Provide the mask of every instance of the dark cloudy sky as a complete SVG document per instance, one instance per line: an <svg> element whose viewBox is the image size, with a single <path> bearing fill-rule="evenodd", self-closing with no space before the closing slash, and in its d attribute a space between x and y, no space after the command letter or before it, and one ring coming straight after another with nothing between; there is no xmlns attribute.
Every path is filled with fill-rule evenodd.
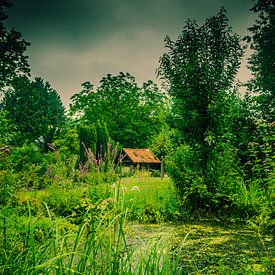
<svg viewBox="0 0 275 275"><path fill-rule="evenodd" d="M59 93L65 105L68 106L69 99L72 95L80 90L80 84L88 80L97 86L100 79L108 73L116 74L121 71L128 72L136 77L138 84L150 79L159 83L155 74L159 58L165 50L163 41L166 34L174 39L179 35L187 18L196 19L201 24L207 17L217 14L221 6L225 7L233 30L241 35L247 34L247 28L253 24L255 17L249 9L253 4L253 0L14 0L13 8L7 11L9 15L8 24L15 27L31 45L27 52L33 76L39 76L48 81ZM245 80L250 76L244 65L239 74L240 80Z"/></svg>

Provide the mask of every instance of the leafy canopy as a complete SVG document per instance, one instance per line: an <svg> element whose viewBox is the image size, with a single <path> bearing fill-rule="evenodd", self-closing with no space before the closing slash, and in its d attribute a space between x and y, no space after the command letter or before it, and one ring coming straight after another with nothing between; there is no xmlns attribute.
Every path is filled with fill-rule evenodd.
<svg viewBox="0 0 275 275"><path fill-rule="evenodd" d="M168 37L165 40L165 45L169 52L161 57L160 62L159 75L168 82L169 88L169 93L172 99L172 112L174 115L174 123L175 127L182 131L188 143L193 144L197 143L204 144L207 137L220 131L222 126L222 120L221 118L224 114L223 106L217 106L218 102L222 104L225 92L231 88L237 71L239 67L242 51L239 41L239 37L233 33L231 29L228 25L228 20L225 14L225 10L221 9L217 16L209 18L202 26L198 26L195 21L188 20L181 34L175 42Z"/></svg>
<svg viewBox="0 0 275 275"><path fill-rule="evenodd" d="M271 122L275 120L275 49L275 0L260 0L253 6L252 10L259 15L259 16L255 24L248 29L252 32L252 37L246 37L247 41L251 42L251 47L254 51L250 59L249 66L254 77L248 86L251 91L258 94L255 98L257 104L256 108L261 117L266 120Z"/></svg>
<svg viewBox="0 0 275 275"><path fill-rule="evenodd" d="M56 91L52 88L48 82L44 82L41 78L37 78L33 81L29 80L26 76L16 78L12 83L12 86L5 94L2 101L2 109L8 112L8 117L16 127L17 131L20 135L20 140L17 142L21 144L25 141L30 142L38 141L44 145L52 141L56 127L60 127L64 122L65 118L64 113L64 108L60 98Z"/></svg>
<svg viewBox="0 0 275 275"><path fill-rule="evenodd" d="M116 76L109 74L101 80L100 85L95 92L93 86L88 81L82 84L83 89L80 93L76 94L71 98L72 102L70 106L70 113L73 118L82 122L89 123L94 123L97 121L105 122L110 136L114 141L119 142L126 147L143 147L147 146L151 137L160 130L162 121L161 119L166 107L166 96L157 88L156 84L151 81L146 82L140 88L137 84L134 77L127 73L120 73Z"/></svg>
<svg viewBox="0 0 275 275"><path fill-rule="evenodd" d="M0 65L0 90L4 87L9 85L12 80L17 76L21 74L28 74L30 70L29 71L29 66L27 61L27 57L24 53L26 49L30 44L23 39L20 33L14 30L15 29L7 30L4 24L4 20L8 18L7 14L6 14L4 9L12 7L11 1L7 0L1 0L0 3Z"/></svg>

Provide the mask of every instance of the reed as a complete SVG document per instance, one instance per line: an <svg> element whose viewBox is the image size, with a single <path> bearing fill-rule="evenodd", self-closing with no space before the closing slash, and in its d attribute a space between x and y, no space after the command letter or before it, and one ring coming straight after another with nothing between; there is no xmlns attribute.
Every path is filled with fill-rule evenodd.
<svg viewBox="0 0 275 275"><path fill-rule="evenodd" d="M76 232L66 231L62 225L65 222L53 218L49 215L47 218L52 225L45 238L37 241L35 225L37 217L32 216L30 209L26 215L27 224L24 227L20 226L17 221L5 215L5 233L10 232L7 238L9 245L2 248L0 272L4 274L99 274L180 274L179 265L176 258L171 257L169 247L159 239L147 244L145 251L141 244L135 244L127 234L125 228L127 213L123 203L123 198L120 192L119 186L114 189L112 197L104 200L99 205L88 208L83 216ZM98 216L98 209L103 212Z"/></svg>

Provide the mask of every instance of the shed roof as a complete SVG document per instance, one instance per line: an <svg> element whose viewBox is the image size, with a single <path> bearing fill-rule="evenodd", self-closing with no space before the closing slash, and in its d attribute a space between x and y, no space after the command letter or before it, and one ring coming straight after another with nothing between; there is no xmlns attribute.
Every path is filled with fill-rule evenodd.
<svg viewBox="0 0 275 275"><path fill-rule="evenodd" d="M133 163L161 163L161 161L155 156L151 150L146 148L142 149L135 149L127 148L123 148L123 152L130 158Z"/></svg>

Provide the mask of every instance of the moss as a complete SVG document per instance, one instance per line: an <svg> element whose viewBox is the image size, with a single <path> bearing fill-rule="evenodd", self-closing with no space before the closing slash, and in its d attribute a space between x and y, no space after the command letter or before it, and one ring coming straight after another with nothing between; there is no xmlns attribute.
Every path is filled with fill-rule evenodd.
<svg viewBox="0 0 275 275"><path fill-rule="evenodd" d="M202 222L204 223L173 224L169 223L155 225L142 225L132 224L132 243L138 247L141 245L143 246L150 245L153 240L164 243L173 247L171 255L175 257L179 257L179 262L186 273L224 274L231 274L235 272L235 274L271 274L272 258L272 254L270 251L272 247L272 241L266 241L263 246L258 238L252 230L246 225L220 225Z"/></svg>

